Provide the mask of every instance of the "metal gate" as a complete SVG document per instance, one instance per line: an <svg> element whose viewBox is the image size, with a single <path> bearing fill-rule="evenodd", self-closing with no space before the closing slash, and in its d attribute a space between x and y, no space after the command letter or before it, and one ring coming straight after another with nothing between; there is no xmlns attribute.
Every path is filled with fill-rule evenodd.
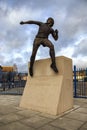
<svg viewBox="0 0 87 130"><path fill-rule="evenodd" d="M77 69L75 65L74 67L73 76L74 90L74 97L77 98L87 98L87 68L85 69L79 68L81 69Z"/></svg>

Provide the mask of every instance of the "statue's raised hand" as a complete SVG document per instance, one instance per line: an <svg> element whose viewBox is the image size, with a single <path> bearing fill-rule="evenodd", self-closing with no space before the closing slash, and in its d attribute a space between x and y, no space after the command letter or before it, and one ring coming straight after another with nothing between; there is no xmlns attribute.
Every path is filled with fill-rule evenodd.
<svg viewBox="0 0 87 130"><path fill-rule="evenodd" d="M58 33L58 30L56 28L55 32Z"/></svg>

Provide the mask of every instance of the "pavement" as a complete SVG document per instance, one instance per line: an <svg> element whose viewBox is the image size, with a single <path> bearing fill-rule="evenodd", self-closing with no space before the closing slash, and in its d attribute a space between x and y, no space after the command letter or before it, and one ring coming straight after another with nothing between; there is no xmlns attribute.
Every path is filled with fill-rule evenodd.
<svg viewBox="0 0 87 130"><path fill-rule="evenodd" d="M63 115L59 116L55 116L39 112L30 110L28 109L20 108L19 106L21 98L21 96L7 95L0 95L0 130L87 130L87 99L78 98L74 99L74 105L73 109L64 113Z"/></svg>

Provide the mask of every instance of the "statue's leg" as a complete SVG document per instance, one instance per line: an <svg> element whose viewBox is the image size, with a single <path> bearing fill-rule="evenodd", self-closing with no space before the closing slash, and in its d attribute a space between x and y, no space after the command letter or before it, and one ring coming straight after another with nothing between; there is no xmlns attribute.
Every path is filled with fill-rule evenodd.
<svg viewBox="0 0 87 130"><path fill-rule="evenodd" d="M56 66L55 57L55 53L53 49L50 49L50 54L52 61L51 67L57 74L58 72L58 70Z"/></svg>
<svg viewBox="0 0 87 130"><path fill-rule="evenodd" d="M29 70L30 76L33 76L33 67L36 55L39 45L35 45L34 43L32 53L30 60L30 66Z"/></svg>
<svg viewBox="0 0 87 130"><path fill-rule="evenodd" d="M52 62L51 67L57 74L58 72L58 70L56 66L55 55L54 45L47 39L46 41L45 39L45 44L48 48L49 47L50 51L50 55Z"/></svg>
<svg viewBox="0 0 87 130"><path fill-rule="evenodd" d="M54 47L51 47L50 50L50 54L52 62L51 67L57 74L58 72L58 70L56 66L55 56L55 52Z"/></svg>

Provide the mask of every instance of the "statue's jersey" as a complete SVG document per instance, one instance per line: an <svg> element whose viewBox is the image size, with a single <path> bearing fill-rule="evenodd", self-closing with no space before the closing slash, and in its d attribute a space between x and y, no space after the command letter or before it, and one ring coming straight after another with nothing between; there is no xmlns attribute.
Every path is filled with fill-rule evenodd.
<svg viewBox="0 0 87 130"><path fill-rule="evenodd" d="M53 31L54 30L50 27L49 26L47 23L41 23L39 26L39 30L36 36L36 38L48 38L48 35L52 33Z"/></svg>

